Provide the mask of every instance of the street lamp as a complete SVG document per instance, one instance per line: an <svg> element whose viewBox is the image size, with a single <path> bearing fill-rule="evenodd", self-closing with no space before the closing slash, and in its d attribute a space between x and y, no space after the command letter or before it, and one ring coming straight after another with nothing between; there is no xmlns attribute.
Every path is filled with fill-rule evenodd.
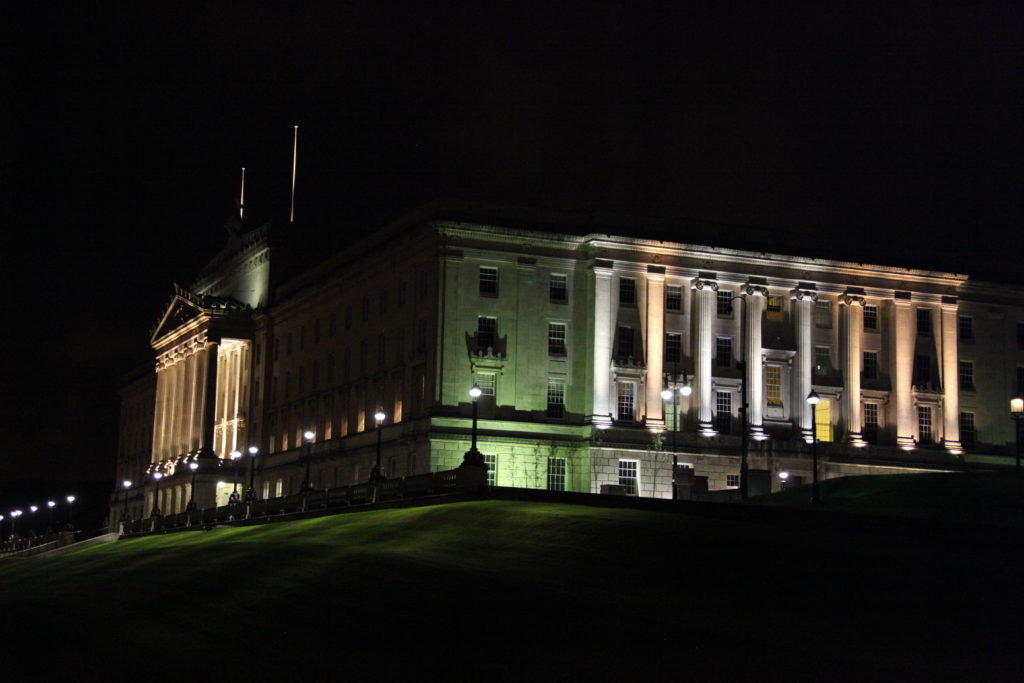
<svg viewBox="0 0 1024 683"><path fill-rule="evenodd" d="M151 511L151 517L159 517L161 513L159 506L159 486L160 480L163 476L162 472L156 471L151 474L155 482L154 497L153 501L154 505ZM193 497L194 495L194 475L193 477ZM190 503L194 502L194 498Z"/></svg>
<svg viewBox="0 0 1024 683"><path fill-rule="evenodd" d="M52 533L54 526L54 509L56 505L56 502L52 500L48 500L47 505L49 509L49 529Z"/></svg>
<svg viewBox="0 0 1024 683"><path fill-rule="evenodd" d="M192 473L190 491L190 498L185 508L187 512L192 512L197 509L197 505L195 501L196 475L199 465L198 461L193 460L193 461L189 463L189 468Z"/></svg>
<svg viewBox="0 0 1024 683"><path fill-rule="evenodd" d="M381 458L382 436L382 428L383 422L386 416L382 409L378 409L374 416L376 422L377 438L376 456L375 463L370 476L371 481L383 480L387 478L382 471Z"/></svg>
<svg viewBox="0 0 1024 683"><path fill-rule="evenodd" d="M1016 471L1020 472L1021 454L1021 420L1024 413L1024 398L1018 395L1012 398L1010 402L1010 411L1015 423L1015 442L1016 446L1015 453Z"/></svg>
<svg viewBox="0 0 1024 683"><path fill-rule="evenodd" d="M129 520L128 501L128 492L132 485L131 480L124 480L122 484L124 491L124 503L122 513L122 524L126 524Z"/></svg>
<svg viewBox="0 0 1024 683"><path fill-rule="evenodd" d="M73 495L67 495L66 499L69 505L68 523L69 527L73 529L73 504L77 498Z"/></svg>
<svg viewBox="0 0 1024 683"><path fill-rule="evenodd" d="M313 431L306 431L303 436L306 442L306 450L305 477L301 484L300 491L303 493L310 493L313 489L310 479L310 472L312 452L312 444L315 434ZM378 467L379 465L379 452L378 454Z"/></svg>
<svg viewBox="0 0 1024 683"><path fill-rule="evenodd" d="M250 446L248 450L250 457L249 485L245 493L245 502L252 502L257 500L256 491L254 487L254 466L257 454L259 450L256 446Z"/></svg>
<svg viewBox="0 0 1024 683"><path fill-rule="evenodd" d="M31 529L33 533L36 525L35 511L36 513L39 507L35 505L30 505L29 508L30 512L33 513L31 523Z"/></svg>
<svg viewBox="0 0 1024 683"><path fill-rule="evenodd" d="M12 539L16 537L15 526L16 528L16 519L22 515L22 510L17 509L10 512L11 518L11 531Z"/></svg>
<svg viewBox="0 0 1024 683"><path fill-rule="evenodd" d="M816 505L820 504L818 477L817 440L816 408L820 400L819 396L813 389L806 398L807 403L811 405L812 411L812 494L811 501L812 505Z"/></svg>
<svg viewBox="0 0 1024 683"><path fill-rule="evenodd" d="M463 466L486 466L483 456L477 448L477 438L478 408L479 400L482 395L482 390L475 382L469 391L472 404L472 415L471 448L464 455Z"/></svg>
<svg viewBox="0 0 1024 683"><path fill-rule="evenodd" d="M238 493L238 470L239 460L242 456L240 451L235 450L230 453L230 457L233 463L233 490L229 497L229 504L236 504L240 502L240 496Z"/></svg>
<svg viewBox="0 0 1024 683"><path fill-rule="evenodd" d="M781 484L781 489L785 489L788 482L789 475L788 471L782 471L778 474Z"/></svg>

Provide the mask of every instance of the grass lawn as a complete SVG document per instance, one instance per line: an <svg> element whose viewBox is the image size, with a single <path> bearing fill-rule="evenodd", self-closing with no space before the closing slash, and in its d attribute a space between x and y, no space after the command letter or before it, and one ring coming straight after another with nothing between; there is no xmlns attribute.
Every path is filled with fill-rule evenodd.
<svg viewBox="0 0 1024 683"><path fill-rule="evenodd" d="M746 521L559 504L485 501L341 515L269 525L148 537L94 546L46 558L0 562L0 580L5 672L25 668L9 680L140 678L144 680L487 680L866 680L1021 680L1022 534L1021 530L807 514L778 519L768 509Z"/></svg>

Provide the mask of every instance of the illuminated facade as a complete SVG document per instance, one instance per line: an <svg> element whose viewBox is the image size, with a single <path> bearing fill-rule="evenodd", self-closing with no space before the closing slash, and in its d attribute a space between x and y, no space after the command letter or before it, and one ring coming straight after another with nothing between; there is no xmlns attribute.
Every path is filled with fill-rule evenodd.
<svg viewBox="0 0 1024 683"><path fill-rule="evenodd" d="M470 444L470 386L480 385L480 444L496 485L597 492L611 484L643 496L671 497L674 483L705 477L711 490L738 485L742 387L746 386L753 490L778 489L783 470L792 482L810 479L810 438L817 433L823 477L958 468L967 460L995 462L1014 436L1006 407L1024 379L1024 289L973 281L968 276L589 233L578 220L561 217L524 216L430 206L271 288L272 255L265 228L233 232L228 246L189 289L178 288L152 338L156 361L152 441L143 467L122 455L117 477L138 480L139 469L164 473L157 502L154 481L132 489L132 516L183 510L191 496L187 461L200 460L195 497L200 507L226 503L234 477L223 458L256 445L255 489L259 497L297 493L308 463L315 489L366 481L376 457L375 411L384 408L382 467L389 478L457 467ZM661 391L685 386L693 392L664 400ZM814 413L805 398L813 390L822 398ZM240 479L245 486L249 462L243 457Z"/></svg>

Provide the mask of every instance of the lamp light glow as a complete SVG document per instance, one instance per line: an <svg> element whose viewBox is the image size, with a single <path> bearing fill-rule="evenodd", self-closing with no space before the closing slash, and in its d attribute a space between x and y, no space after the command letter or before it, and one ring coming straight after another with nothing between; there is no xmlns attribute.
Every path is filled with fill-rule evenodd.
<svg viewBox="0 0 1024 683"><path fill-rule="evenodd" d="M1012 398L1010 402L1010 410L1011 414L1018 415L1024 413L1024 397L1017 396Z"/></svg>
<svg viewBox="0 0 1024 683"><path fill-rule="evenodd" d="M255 446L251 446L247 449L249 453L254 456L258 453L259 449Z"/></svg>
<svg viewBox="0 0 1024 683"><path fill-rule="evenodd" d="M474 399L478 399L482 394L482 389L476 384L474 384L469 391L469 395Z"/></svg>
<svg viewBox="0 0 1024 683"><path fill-rule="evenodd" d="M316 434L312 431L308 431L308 430L304 433L304 437L307 441L311 441L314 439L315 435Z"/></svg>
<svg viewBox="0 0 1024 683"><path fill-rule="evenodd" d="M685 383L684 385L680 387L679 391L682 396L690 396L692 393L692 388L689 383Z"/></svg>
<svg viewBox="0 0 1024 683"><path fill-rule="evenodd" d="M56 503L55 501L51 500L47 502L47 506L50 508L51 508L55 507Z"/></svg>
<svg viewBox="0 0 1024 683"><path fill-rule="evenodd" d="M673 393L670 389L666 388L661 391L661 396L663 400L668 401L673 399Z"/></svg>
<svg viewBox="0 0 1024 683"><path fill-rule="evenodd" d="M378 410L374 415L375 420L379 423L383 422L386 416L385 414L382 410Z"/></svg>
<svg viewBox="0 0 1024 683"><path fill-rule="evenodd" d="M65 498L69 504L74 502L77 498L73 495L69 495Z"/></svg>
<svg viewBox="0 0 1024 683"><path fill-rule="evenodd" d="M160 480L163 476L163 474L159 472L153 472L152 475L155 480Z"/></svg>
<svg viewBox="0 0 1024 683"><path fill-rule="evenodd" d="M197 470L199 466L198 462L193 461L189 463L189 468L193 471Z"/></svg>
<svg viewBox="0 0 1024 683"><path fill-rule="evenodd" d="M817 405L820 401L820 397L813 389L807 397L806 400L809 405Z"/></svg>
<svg viewBox="0 0 1024 683"><path fill-rule="evenodd" d="M778 475L780 479L784 481L788 480L789 476L789 475L788 471L781 471Z"/></svg>
<svg viewBox="0 0 1024 683"><path fill-rule="evenodd" d="M133 483L129 480L124 480L122 483L123 487L127 489L131 487Z"/></svg>
<svg viewBox="0 0 1024 683"><path fill-rule="evenodd" d="M240 451L235 450L230 453L230 457L232 460L236 460L240 458L241 458L242 454ZM308 431L307 434L309 434Z"/></svg>
<svg viewBox="0 0 1024 683"><path fill-rule="evenodd" d="M38 508L36 505L30 505L30 511L34 513L35 512L39 509Z"/></svg>

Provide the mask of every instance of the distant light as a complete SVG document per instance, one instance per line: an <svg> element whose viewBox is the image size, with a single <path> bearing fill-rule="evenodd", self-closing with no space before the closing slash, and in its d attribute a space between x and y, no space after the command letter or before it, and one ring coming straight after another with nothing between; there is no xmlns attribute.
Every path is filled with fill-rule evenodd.
<svg viewBox="0 0 1024 683"><path fill-rule="evenodd" d="M163 474L159 472L153 472L152 475L155 480L160 480L163 476Z"/></svg>
<svg viewBox="0 0 1024 683"><path fill-rule="evenodd" d="M1011 414L1018 415L1024 413L1024 398L1018 396L1011 399L1010 403L1011 409Z"/></svg>
<svg viewBox="0 0 1024 683"><path fill-rule="evenodd" d="M11 516L14 517L18 517L22 515L22 510L18 509L11 512Z"/></svg>
<svg viewBox="0 0 1024 683"><path fill-rule="evenodd" d="M259 449L255 446L251 446L247 449L249 453L254 456L258 453Z"/></svg>
<svg viewBox="0 0 1024 683"><path fill-rule="evenodd" d="M48 507L51 508L55 507L56 503L55 502L51 500L47 502Z"/></svg>
<svg viewBox="0 0 1024 683"><path fill-rule="evenodd" d="M474 384L469 391L470 396L474 399L478 399L482 394L482 389L476 384Z"/></svg>
<svg viewBox="0 0 1024 683"><path fill-rule="evenodd" d="M235 450L230 453L230 457L232 460L236 460L242 456L242 452ZM309 434L308 431L307 434Z"/></svg>
<svg viewBox="0 0 1024 683"><path fill-rule="evenodd" d="M304 434L304 438L308 441L312 441L315 437L315 433L312 431L306 431Z"/></svg>
<svg viewBox="0 0 1024 683"><path fill-rule="evenodd" d="M198 462L194 461L193 461L189 463L189 468L194 471L198 469L200 467L199 466Z"/></svg>
<svg viewBox="0 0 1024 683"><path fill-rule="evenodd" d="M1 514L0 515L0 521L3 521L5 518L5 516Z"/></svg>
<svg viewBox="0 0 1024 683"><path fill-rule="evenodd" d="M30 511L34 513L35 512L39 509L38 508L36 505L30 505Z"/></svg>
<svg viewBox="0 0 1024 683"><path fill-rule="evenodd" d="M786 471L781 471L778 476L781 480L786 481L789 477L789 473Z"/></svg>
<svg viewBox="0 0 1024 683"><path fill-rule="evenodd" d="M226 486L226 482L222 481L218 481L216 485L218 489L219 488L222 488Z"/></svg>
<svg viewBox="0 0 1024 683"><path fill-rule="evenodd" d="M807 397L806 401L810 405L817 405L820 401L820 397L816 392L812 390Z"/></svg>
<svg viewBox="0 0 1024 683"><path fill-rule="evenodd" d="M382 410L378 410L374 415L375 420L379 423L383 422L386 416L384 412Z"/></svg>
<svg viewBox="0 0 1024 683"><path fill-rule="evenodd" d="M673 396L673 392L669 389L666 388L661 391L661 396L663 400L667 401L672 400Z"/></svg>
<svg viewBox="0 0 1024 683"><path fill-rule="evenodd" d="M685 383L680 389L680 394L684 396L690 396L692 393L692 388L689 383Z"/></svg>
<svg viewBox="0 0 1024 683"><path fill-rule="evenodd" d="M124 480L122 483L123 487L127 489L131 487L133 483L129 480Z"/></svg>
<svg viewBox="0 0 1024 683"><path fill-rule="evenodd" d="M77 498L73 495L69 495L65 498L69 504L74 502Z"/></svg>

